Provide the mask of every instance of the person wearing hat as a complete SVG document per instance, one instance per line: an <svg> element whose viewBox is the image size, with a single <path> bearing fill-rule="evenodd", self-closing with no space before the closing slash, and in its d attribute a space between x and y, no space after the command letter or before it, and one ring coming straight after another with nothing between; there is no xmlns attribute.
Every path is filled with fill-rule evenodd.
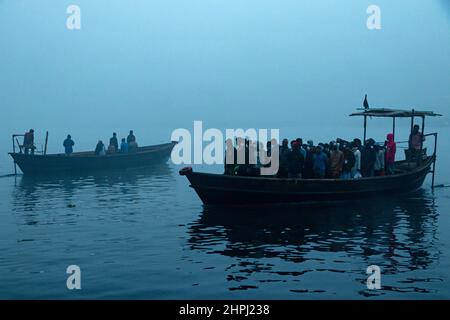
<svg viewBox="0 0 450 320"><path fill-rule="evenodd" d="M30 152L31 150L31 154L34 154L35 147L34 144L34 131L35 130L31 129L29 131L24 134L24 138L23 145L24 151L27 156Z"/></svg>

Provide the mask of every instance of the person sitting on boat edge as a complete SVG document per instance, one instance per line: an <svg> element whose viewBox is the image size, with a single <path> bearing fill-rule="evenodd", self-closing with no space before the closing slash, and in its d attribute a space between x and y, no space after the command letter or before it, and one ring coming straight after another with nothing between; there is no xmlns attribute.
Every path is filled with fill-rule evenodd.
<svg viewBox="0 0 450 320"><path fill-rule="evenodd" d="M34 145L34 129L30 129L29 131L24 134L23 145L24 151L27 156L31 151L32 156L33 155L36 148Z"/></svg>
<svg viewBox="0 0 450 320"><path fill-rule="evenodd" d="M70 156L73 152L73 147L75 143L74 142L72 139L70 134L68 134L66 139L64 140L63 145L65 149L65 154L66 156Z"/></svg>
<svg viewBox="0 0 450 320"><path fill-rule="evenodd" d="M120 153L128 153L128 143L127 143L125 138L122 138L121 141L120 149Z"/></svg>
<svg viewBox="0 0 450 320"><path fill-rule="evenodd" d="M117 134L114 132L112 137L110 138L109 143L108 151L113 152L113 153L118 151L119 149L118 143Z"/></svg>
<svg viewBox="0 0 450 320"><path fill-rule="evenodd" d="M105 146L104 145L102 141L100 140L99 140L96 146L95 150L95 154L98 156L105 156L106 154Z"/></svg>
<svg viewBox="0 0 450 320"><path fill-rule="evenodd" d="M136 153L138 150L138 143L137 145L136 141L130 141L128 144L128 152L131 153Z"/></svg>
<svg viewBox="0 0 450 320"><path fill-rule="evenodd" d="M326 174L328 159L327 155L324 153L322 144L320 145L315 148L315 152L313 155L313 170L314 178L324 178Z"/></svg>
<svg viewBox="0 0 450 320"><path fill-rule="evenodd" d="M396 144L394 140L394 136L392 133L388 133L390 134L387 134L387 139L385 161L386 174L389 175L393 175L394 173L395 168L394 164L395 164Z"/></svg>
<svg viewBox="0 0 450 320"><path fill-rule="evenodd" d="M108 147L106 152L108 153L106 154L112 154L116 153L116 149L114 145L110 144Z"/></svg>

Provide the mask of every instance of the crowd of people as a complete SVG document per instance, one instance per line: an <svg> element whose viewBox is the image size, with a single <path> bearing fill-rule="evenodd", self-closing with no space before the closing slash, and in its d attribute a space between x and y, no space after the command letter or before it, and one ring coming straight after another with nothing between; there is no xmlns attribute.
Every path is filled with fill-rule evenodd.
<svg viewBox="0 0 450 320"><path fill-rule="evenodd" d="M395 174L395 159L397 148L393 133L388 133L384 142L378 144L373 138L367 139L363 144L360 139L356 138L351 141L346 141L342 139L337 139L328 143L319 143L315 145L311 139L305 144L301 138L290 141L284 139L279 147L279 164L276 176L281 178L314 179L330 178L335 179L353 179L378 176L391 175ZM237 138L234 146L231 140L227 140L224 173L228 175L259 176L261 168L269 164L262 164L258 150L264 149L268 157L272 155L273 146L277 141L269 141L265 147L260 143L241 138ZM419 127L416 124L409 138L409 150L420 150L424 139ZM243 161L239 162L239 153L243 154Z"/></svg>
<svg viewBox="0 0 450 320"><path fill-rule="evenodd" d="M133 130L130 130L129 134L126 139L122 137L120 147L118 142L117 133L114 132L112 137L109 140L109 144L107 148L106 147L102 140L99 140L95 148L95 154L98 156L104 156L108 154L121 153L133 153L137 152L138 148L135 136ZM65 155L70 156L73 152L73 147L75 144L70 134L69 134L63 143L65 150Z"/></svg>
<svg viewBox="0 0 450 320"><path fill-rule="evenodd" d="M117 135L115 132L111 138L110 138L108 147L107 149L102 141L103 140L99 140L96 146L95 151L96 156L103 156L107 154L120 153L135 153L138 149L138 145L133 130L130 130L129 134L126 139L122 138L119 146ZM24 134L24 138L22 147L25 154L34 154L36 148L34 144L34 131L35 130L31 129ZM66 155L69 156L73 153L73 150L75 143L69 133L63 143L64 150Z"/></svg>
<svg viewBox="0 0 450 320"><path fill-rule="evenodd" d="M389 133L383 143L377 143L371 138L366 140L363 145L361 140L357 138L350 142L342 139L337 139L328 143L319 143L315 145L311 139L304 144L302 139L298 138L290 142L285 138L279 146L276 140L268 141L265 147L262 143L236 137L235 144L229 138L227 142L225 160L225 174L230 175L255 176L260 175L261 167L270 167L270 163L266 163L259 158L259 150L264 150L268 158L271 158L273 146L278 146L279 165L276 176L282 178L302 178L309 179L313 178L354 179L395 174L395 166L396 144L393 133ZM110 138L108 148L100 139L95 148L95 155L100 156L117 153L135 153L139 149L133 130L130 131L126 139L122 137L120 145L116 133ZM415 125L409 137L408 149L412 154L416 154L422 150L424 138L419 126ZM24 136L23 147L25 154L34 154L35 149L34 142L34 130L30 129ZM69 133L63 143L65 153L68 157L73 153L74 141Z"/></svg>
<svg viewBox="0 0 450 320"><path fill-rule="evenodd" d="M103 156L107 154L122 153L136 153L138 149L138 145L133 130L130 130L129 134L126 139L122 137L120 147L118 142L117 133L114 132L112 137L110 138L108 147L106 148L102 140L99 140L96 146L95 150L95 154L99 156Z"/></svg>

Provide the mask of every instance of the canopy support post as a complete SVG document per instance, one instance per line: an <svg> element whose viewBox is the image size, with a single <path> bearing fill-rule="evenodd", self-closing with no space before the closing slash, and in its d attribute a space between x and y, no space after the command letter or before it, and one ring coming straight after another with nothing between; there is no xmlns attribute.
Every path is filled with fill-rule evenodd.
<svg viewBox="0 0 450 320"><path fill-rule="evenodd" d="M424 143L423 139L425 134L424 128L425 130L425 116L422 116L422 130L421 145L420 145L421 147L420 148L422 153L423 145L423 141Z"/></svg>
<svg viewBox="0 0 450 320"><path fill-rule="evenodd" d="M363 145L364 145L366 140L367 126L367 117L368 116L364 115L364 130L363 141Z"/></svg>
<svg viewBox="0 0 450 320"><path fill-rule="evenodd" d="M396 117L393 117L393 127L392 132L394 140L395 142L395 137L396 123Z"/></svg>
<svg viewBox="0 0 450 320"><path fill-rule="evenodd" d="M411 146L412 141L412 137L414 125L414 121L415 115L414 109L412 109L411 117L410 132L409 138L408 140L409 158L408 160L407 158L408 163L408 167L411 168L411 161L413 157L412 152L413 154L413 150Z"/></svg>
<svg viewBox="0 0 450 320"><path fill-rule="evenodd" d="M410 138L412 138L412 136L414 125L414 117L415 117L414 113L414 109L412 109L411 121L410 130ZM408 147L411 148L411 146Z"/></svg>

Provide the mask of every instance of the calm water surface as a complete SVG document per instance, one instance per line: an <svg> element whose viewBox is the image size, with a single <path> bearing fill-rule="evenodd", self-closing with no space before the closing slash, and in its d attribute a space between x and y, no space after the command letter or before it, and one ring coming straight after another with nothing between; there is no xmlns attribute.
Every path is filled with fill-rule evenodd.
<svg viewBox="0 0 450 320"><path fill-rule="evenodd" d="M448 0L377 0L382 10L382 30L368 31L366 25L368 2L357 0L340 1L178 0L126 1L78 0L82 14L82 30L70 31L66 27L68 1L41 0L37 1L0 1L0 175L12 173L12 164L7 154L11 147L11 134L35 128L38 148L42 146L46 130L50 130L49 153L62 152L62 140L70 132L78 150L92 150L99 139L106 141L114 130L121 137L134 128L140 146L168 142L173 128L192 128L193 120L202 120L208 128L280 128L282 137L312 139L320 141L361 136L361 120L346 117L360 105L366 92L372 106L421 107L445 114L444 118L426 123L429 129L440 131L436 182L450 184L450 118L450 6ZM180 168L168 162L148 170L112 173L107 175L34 179L23 176L0 178L0 299L79 299L103 298L120 299L406 299L450 299L450 188L431 190L429 177L421 190L406 197L310 206L269 206L249 208L204 208L184 177L177 175ZM366 289L366 267L375 264L382 268L381 290ZM66 288L67 266L80 265L82 290L70 291ZM391 122L371 119L368 135L381 142L390 130ZM407 138L409 121L398 121L398 141ZM201 170L217 171L221 168L197 167Z"/></svg>
<svg viewBox="0 0 450 320"><path fill-rule="evenodd" d="M438 188L433 195L427 183L423 189L406 197L377 199L366 202L323 204L319 206L268 206L248 208L204 208L175 166L169 164L155 167L151 170L74 178L33 179L24 176L0 179L2 199L0 211L2 221L0 244L0 298L124 298L128 299L235 298L285 298L289 299L360 298L412 298L417 299L450 298L450 236L448 232L450 201L448 190ZM80 265L82 272L82 290L75 292L66 289L66 267L72 264ZM366 268L374 263L382 269L382 290L366 290Z"/></svg>

